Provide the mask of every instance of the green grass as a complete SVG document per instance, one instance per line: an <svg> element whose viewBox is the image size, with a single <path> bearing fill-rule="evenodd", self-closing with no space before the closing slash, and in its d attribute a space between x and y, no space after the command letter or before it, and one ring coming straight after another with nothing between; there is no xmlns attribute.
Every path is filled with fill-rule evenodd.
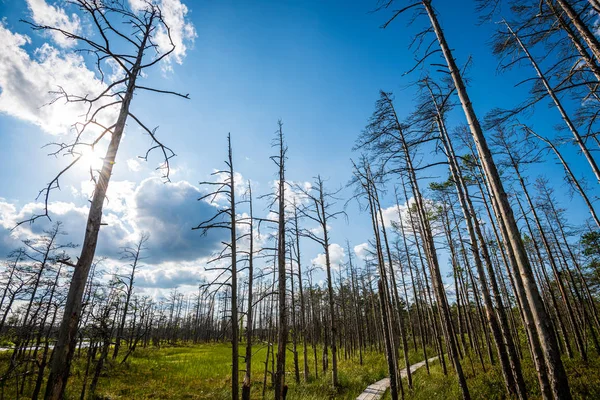
<svg viewBox="0 0 600 400"><path fill-rule="evenodd" d="M230 377L231 355L231 344L218 343L189 346L171 346L159 348L138 349L125 364L115 364L111 362L99 382L96 399L229 399L231 383ZM309 349L310 382L297 385L294 380L293 355L288 351L286 381L289 386L288 400L354 399L369 385L387 376L387 364L382 353L365 352L363 365L359 365L358 356L344 360L342 348L339 363L339 388L335 391L331 385L331 370L323 374L321 370L321 348L318 353L319 377L315 379L312 349ZM448 360L448 375L444 375L439 361L430 362L430 375L424 366L413 374L413 389L408 391L406 379L404 379L405 399L411 400L459 399L461 395L453 370ZM485 364L485 372L477 358L465 357L462 362L472 399L506 399L504 384L499 366ZM579 359L564 359L574 399L600 398L600 358L590 352L590 360L585 364ZM262 385L266 347L257 344L253 356L252 399L262 399ZM79 399L84 369L83 360L75 360L67 392L67 399ZM530 399L540 399L536 373L530 359L526 357L523 361L524 376ZM422 360L421 350L415 352L411 349L408 360L413 364ZM10 352L2 352L0 356L0 370L5 370ZM267 381L266 398L273 398L270 376ZM15 398L10 391L15 389L9 384L6 388L5 398ZM303 364L302 349L298 348L300 370ZM428 349L428 357L436 355L432 349ZM240 370L245 367L240 358ZM241 345L240 354L245 350ZM244 376L241 370L240 379Z"/></svg>
<svg viewBox="0 0 600 400"><path fill-rule="evenodd" d="M405 379L405 400L458 399L462 398L455 374L447 358L448 375L444 375L439 360L431 364L429 376L424 366L413 374L413 389L408 392ZM478 359L472 358L473 363L466 357L461 364L466 375L469 390L472 400L490 400L507 398L500 368L497 363L494 367L486 363L484 371ZM579 359L571 360L567 358L563 359L572 393L574 399L600 399L600 357L593 356L590 351L589 360L586 364ZM539 391L536 372L529 358L524 358L522 366L529 399L540 399L541 395ZM386 400L391 398L388 391L384 397Z"/></svg>
<svg viewBox="0 0 600 400"><path fill-rule="evenodd" d="M155 348L137 351L126 365L116 365L111 368L110 376L101 379L97 393L103 397L113 399L230 399L230 359L231 349L229 344L204 344L195 346ZM340 388L338 393L331 388L331 372L323 373L319 370L319 379L314 379L314 359L309 354L309 363L312 380L307 384L296 385L293 372L293 354L288 351L286 363L287 368L286 381L289 386L288 399L322 399L326 398L353 399L369 384L385 376L387 371L385 360L382 354L371 352L365 353L363 366L359 366L358 359L339 360L339 374ZM257 346L253 356L253 368L252 399L262 399L264 364L266 353L266 346ZM267 398L272 397L270 376L267 382ZM301 370L303 363L302 352L299 348L299 363ZM79 369L74 375L76 382ZM244 368L244 364L240 364L240 369ZM244 377L241 371L240 378Z"/></svg>
<svg viewBox="0 0 600 400"><path fill-rule="evenodd" d="M96 392L96 399L229 399L231 383L230 375L231 361L231 344L203 344L192 346L175 346L156 348L139 349L123 364L108 362L108 368L101 376ZM376 352L365 352L363 366L359 365L358 356L346 360L342 357L338 363L340 388L336 391L331 387L331 371L324 373L320 369L318 379L314 378L314 360L312 356L312 349L309 349L310 382L296 385L293 370L293 354L288 351L286 363L287 368L286 381L289 386L288 399L354 399L365 387L387 375L387 368L384 356ZM262 399L264 364L266 353L266 346L256 345L253 357L253 366L252 399ZM85 361L83 357L74 361L66 395L66 399L79 399L85 368ZM0 356L0 371L6 370L11 352L2 352ZM14 384L8 381L5 391L5 398L14 398ZM273 398L270 376L268 377L266 398ZM299 347L299 364L301 371L303 367L302 350ZM31 392L32 387L26 387L24 395ZM240 357L240 370L246 366ZM319 348L319 368L321 368L321 352ZM240 347L240 355L246 348ZM240 380L244 377L240 371Z"/></svg>

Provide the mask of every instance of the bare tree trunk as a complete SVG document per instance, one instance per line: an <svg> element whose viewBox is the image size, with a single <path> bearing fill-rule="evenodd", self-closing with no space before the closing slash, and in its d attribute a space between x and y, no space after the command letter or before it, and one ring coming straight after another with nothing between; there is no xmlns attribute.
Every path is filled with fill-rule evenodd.
<svg viewBox="0 0 600 400"><path fill-rule="evenodd" d="M383 242L385 245L388 264L391 288L392 305L394 305L397 313L396 317L398 320L398 329L402 345L408 384L409 388L412 388L412 375L410 369L410 363L408 359L408 348L406 338L406 334L401 312L401 304L399 299L398 288L396 281L391 254L391 248L388 239L378 193L377 188L373 185L374 201L381 224L381 231L383 235ZM401 389L402 397L404 397L404 391L400 373L398 371L398 384Z"/></svg>
<svg viewBox="0 0 600 400"><path fill-rule="evenodd" d="M315 378L318 379L318 365L317 342L318 335L317 318L317 314L315 302L315 291L313 287L312 276L311 270L310 269L308 274L309 280L309 292L310 306L312 314L312 322L311 343L313 351Z"/></svg>
<svg viewBox="0 0 600 400"><path fill-rule="evenodd" d="M232 336L231 340L232 346L232 399L235 400L239 399L239 329L238 302L237 298L238 294L237 257L237 222L236 209L235 186L231 139L228 135L228 160L230 184L229 190L230 197L231 229L230 233L231 267L231 318Z"/></svg>
<svg viewBox="0 0 600 400"><path fill-rule="evenodd" d="M126 297L119 327L118 327L116 340L112 357L114 361L117 358L123 334L128 312L129 308L129 305L133 291L134 278L141 252L146 241L148 240L149 236L145 234L142 234L134 250L126 249L126 250L132 257L132 270L128 278Z"/></svg>
<svg viewBox="0 0 600 400"><path fill-rule="evenodd" d="M402 238L404 250L407 256L408 265L407 265L410 275L413 292L413 300L416 308L420 339L427 372L429 373L429 363L427 353L424 328L423 325L421 307L418 300L416 288L416 283L413 275L413 271L411 263L411 258L405 233L403 217L400 209L397 191L396 193L396 203L399 220L400 232ZM403 188L404 186L404 180L401 176ZM407 207L408 205L408 198L407 201Z"/></svg>
<svg viewBox="0 0 600 400"><path fill-rule="evenodd" d="M298 350L297 346L298 342L298 333L296 315L295 288L293 266L290 262L290 300L292 337L292 346L294 369L294 375L296 384L300 383L299 361L298 358ZM292 246L290 246L290 259L293 259L293 253Z"/></svg>
<svg viewBox="0 0 600 400"><path fill-rule="evenodd" d="M4 304L7 295L12 285L14 275L19 263L24 255L24 249L18 249L15 253L11 254L12 259L13 258L12 262L8 268L9 272L3 293L2 297L0 300L0 310ZM11 308L13 302L14 296L10 296L8 305L4 314L0 322L0 335L3 329L6 318Z"/></svg>
<svg viewBox="0 0 600 400"><path fill-rule="evenodd" d="M45 394L45 400L59 400L63 398L66 385L75 348L80 315L81 310L83 293L95 253L99 230L102 223L102 210L116 157L129 113L130 104L133 97L137 78L141 69L142 61L148 38L151 33L149 26L144 35L134 64L131 70L127 87L121 106L118 119L106 152L90 206L83 245L70 285L62 321L59 330L58 340L53 352L51 367Z"/></svg>
<svg viewBox="0 0 600 400"><path fill-rule="evenodd" d="M253 207L252 191L250 183L248 185L249 211L249 223L250 225L249 232L248 269L248 298L247 315L246 319L247 323L246 338L246 346L245 361L246 365L244 378L242 386L242 400L250 400L251 386L251 373L252 351L253 319L253 314L254 310L253 305L254 266L253 262L254 258L254 230Z"/></svg>
<svg viewBox="0 0 600 400"><path fill-rule="evenodd" d="M600 345L594 327L594 323L588 314L586 304L578 288L572 273L568 265L566 256L560 243L556 232L552 225L554 223L562 227L560 221L557 220L551 221L547 211L543 210L548 224L548 228L554 240L555 246L559 253L560 254L563 266L563 275L565 270L571 284L572 291L575 296L577 302L575 305L575 309L579 304L579 311L584 314L577 320L581 321L582 325L580 328L582 337L585 334L585 324L589 325L590 332L592 336L592 341L596 350L597 354L600 354ZM582 338L584 347L586 345L584 336ZM556 211L552 202L549 206ZM549 198L548 192L543 193Z"/></svg>
<svg viewBox="0 0 600 400"><path fill-rule="evenodd" d="M517 166L513 160L513 167L514 169L534 219L540 236L548 257L548 261L554 274L555 280L560 292L562 299L567 311L567 315L572 326L575 337L575 342L580 353L584 361L587 361L587 353L584 346L579 327L575 319L570 297L568 297L565 286L559 271L547 238L542 226L535 207L529 194L528 190ZM532 235L532 240L536 240L535 239Z"/></svg>
<svg viewBox="0 0 600 400"><path fill-rule="evenodd" d="M575 141L586 158L598 182L600 183L600 170L597 165L595 160L586 145L583 141L577 129L571 120L558 97L537 63L527 48L516 33L506 21L504 21L507 28L519 45L526 56L530 61L545 89L559 111L561 116L567 127L572 134Z"/></svg>
<svg viewBox="0 0 600 400"><path fill-rule="evenodd" d="M437 38L456 89L478 151L483 168L493 194L498 202L499 217L504 221L508 235L509 242L514 252L516 262L524 284L528 302L532 310L541 345L546 359L549 379L554 397L563 400L570 400L571 396L567 376L558 349L558 343L549 323L548 317L534 280L532 272L516 222L495 164L464 84L463 80L431 4L431 0L421 0L431 22L432 28Z"/></svg>
<svg viewBox="0 0 600 400"><path fill-rule="evenodd" d="M302 270L300 246L300 238L298 226L298 216L296 208L294 213L295 223L295 236L296 242L297 262L299 286L301 321L301 329L303 345L303 359L304 381L309 382L308 346L307 339L306 309L302 277Z"/></svg>
<svg viewBox="0 0 600 400"><path fill-rule="evenodd" d="M278 298L279 302L278 307L278 333L277 368L275 374L275 400L284 400L287 392L287 387L285 384L285 371L286 349L288 334L287 312L286 301L286 241L285 218L285 156L286 150L283 140L282 122L279 120L278 141L279 153L277 158L279 170L278 197L278 250L277 254L278 260Z"/></svg>
<svg viewBox="0 0 600 400"><path fill-rule="evenodd" d="M492 196L489 187L489 181L483 180L484 174L480 165L476 164L479 171L478 177L482 177L482 180L477 179L480 190L485 199L489 198L496 217L496 221L500 231L500 237L495 229L497 241L502 244L504 249L502 253L509 277L519 307L518 307L524 325L528 340L527 342L535 365L543 398L548 399L552 397L552 393L546 367L545 369L546 360L542 349L533 314L528 302L522 277L518 272L517 262L513 248L510 245L508 232L504 220L499 217L501 214L496 198ZM492 215L487 205L487 201L484 201L491 222L493 220ZM474 150L469 145L473 158L477 159ZM499 240L501 235L503 240ZM550 329L555 329L551 325Z"/></svg>
<svg viewBox="0 0 600 400"><path fill-rule="evenodd" d="M356 272L353 262L352 252L351 251L349 241L347 241L347 249L349 260L349 265L351 277L352 293L352 300L355 306L354 309L354 318L355 328L357 333L359 357L359 363L362 367L363 363L363 349L365 340L363 334L363 329L364 323L362 319L362 312L359 306L358 308L359 300L359 293Z"/></svg>
<svg viewBox="0 0 600 400"><path fill-rule="evenodd" d="M381 248L380 231L373 189L373 182L368 164L365 161L364 171L360 171L355 165L355 174L360 184L363 188L368 201L376 249L377 258L377 262L380 278L378 281L378 292L380 308L380 312L386 356L390 378L390 392L392 400L398 400L398 389L400 378L398 375L397 360L397 353L395 347L393 335L393 318L391 315L391 303L388 289L387 274L383 257L383 252ZM402 398L405 397L401 386L400 386Z"/></svg>
<svg viewBox="0 0 600 400"><path fill-rule="evenodd" d="M564 0L555 0L559 7L563 10L579 33L586 44L593 53L596 60L600 62L600 43L596 37L581 19L579 15L568 1ZM591 3L593 5L595 4Z"/></svg>
<svg viewBox="0 0 600 400"><path fill-rule="evenodd" d="M385 297L385 289L383 281L380 279L378 282L378 289L380 301L382 323L384 327L383 330L385 339L386 351L386 356L388 364L388 370L390 374L390 391L392 400L398 400L397 380L396 373L397 369L395 363L395 358L396 358L392 343L391 332L386 327L389 323L390 318L387 312L387 300Z"/></svg>
<svg viewBox="0 0 600 400"><path fill-rule="evenodd" d="M329 241L327 223L327 218L325 212L325 208L323 188L321 183L320 191L321 205L321 214L323 218L324 233L323 233L326 268L328 292L329 309L330 317L330 337L332 361L332 383L334 387L338 388L337 346L337 328L335 310L335 304L333 292L333 285L331 271L331 265L329 249Z"/></svg>
<svg viewBox="0 0 600 400"><path fill-rule="evenodd" d="M427 218L426 210L418 184L416 174L412 163L412 159L404 135L403 129L400 123L391 100L387 94L383 93L384 98L390 109L393 114L394 121L400 139L408 173L409 182L414 195L417 208L419 224L426 256L430 269L434 291L438 304L438 308L441 315L442 327L446 338L449 355L453 363L463 398L466 400L470 398L469 391L459 358L458 348L452 322L450 310L448 304L440 271L439 264L431 230L430 222Z"/></svg>
<svg viewBox="0 0 600 400"><path fill-rule="evenodd" d="M557 157L561 163L566 173L568 178L574 185L584 201L589 210L591 215L595 222L598 228L600 228L600 221L590 200L585 191L578 180L573 173L571 169L558 149L551 141L539 135L532 130L526 127L528 133L532 134L544 142L550 147Z"/></svg>
<svg viewBox="0 0 600 400"><path fill-rule="evenodd" d="M527 398L525 383L522 375L520 361L516 355L507 322L490 258L487 247L480 229L477 216L469 195L468 188L464 181L460 167L456 160L456 156L439 109L432 92L433 101L437 111L436 121L438 125L441 140L446 151L451 173L456 189L460 205L463 211L471 245L471 249L480 281L488 321L497 349L508 394L517 394L522 400ZM494 312L494 306L489 292L488 285L478 247L481 248L488 272L489 278L496 302L497 308Z"/></svg>

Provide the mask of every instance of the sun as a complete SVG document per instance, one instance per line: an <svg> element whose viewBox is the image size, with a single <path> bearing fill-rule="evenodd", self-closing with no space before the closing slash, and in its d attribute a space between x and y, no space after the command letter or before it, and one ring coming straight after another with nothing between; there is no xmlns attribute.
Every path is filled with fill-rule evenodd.
<svg viewBox="0 0 600 400"><path fill-rule="evenodd" d="M81 158L78 163L81 168L87 171L91 168L91 169L95 171L102 168L103 160L100 154L96 150L91 147L86 147L81 153Z"/></svg>

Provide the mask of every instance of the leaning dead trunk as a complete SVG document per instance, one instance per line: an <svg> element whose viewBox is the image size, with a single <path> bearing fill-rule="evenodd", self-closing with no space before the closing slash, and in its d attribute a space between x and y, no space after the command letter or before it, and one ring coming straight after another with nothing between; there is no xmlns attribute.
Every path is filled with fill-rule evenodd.
<svg viewBox="0 0 600 400"><path fill-rule="evenodd" d="M565 13L582 38L593 54L597 62L600 62L600 43L594 34L581 19L580 16L568 1L564 0L555 0L557 4ZM591 2L593 6L597 1Z"/></svg>
<svg viewBox="0 0 600 400"><path fill-rule="evenodd" d="M85 121L84 127L90 125L100 127L101 131L95 142L89 143L92 147L106 135L111 135L107 150L103 159L103 165L95 179L95 186L90 206L82 248L71 280L57 342L53 353L50 373L45 394L46 399L59 400L63 397L75 348L82 305L82 297L95 253L100 226L102 225L102 212L108 187L127 120L130 116L151 138L154 145L148 152L159 148L165 156L163 167L166 171L165 178L169 173L169 160L174 154L156 138L154 131L149 129L136 117L129 110L136 89L176 95L185 98L189 97L174 92L147 87L137 86L137 79L144 70L153 66L165 59L176 48L172 41L168 39L169 51L160 52L150 61L143 63L145 53L149 48L159 50L152 40L159 28L169 29L164 22L159 7L150 2L144 3L146 8L135 13L123 2L112 2L110 8L101 2L85 2L80 0L71 2L78 7L83 14L93 14L93 26L105 38L100 42L95 42L91 39L51 27L32 24L35 28L60 33L85 45L98 56L98 69L102 61L109 59L119 65L124 77L115 81L95 98L89 96L72 98L69 94L62 93L66 101L80 101L94 109L93 120ZM118 116L115 123L106 127L97 121L98 112L111 109L96 102L108 99L118 110ZM104 34L109 31L114 40L125 39L123 50L132 45L133 49L129 54L115 53L110 49L116 47L116 43L110 43ZM130 28L131 32L123 33L107 21L113 17L123 17L123 25ZM58 186L58 181L62 171L45 189L47 201L50 190ZM80 157L72 162L66 169L71 168ZM76 141L69 148L73 149L80 142ZM46 216L48 212L46 200Z"/></svg>
<svg viewBox="0 0 600 400"><path fill-rule="evenodd" d="M142 41L128 84L111 140L103 160L103 165L94 192L90 207L82 249L70 285L62 321L60 326L58 339L53 354L50 374L45 395L46 399L58 400L62 399L70 371L71 362L75 350L77 334L82 303L81 302L90 268L95 254L99 231L102 221L102 211L109 183L119 147L129 113L129 109L133 96L137 77L139 73L146 43L151 30L148 30Z"/></svg>
<svg viewBox="0 0 600 400"><path fill-rule="evenodd" d="M485 175L488 180L492 194L498 200L498 218L503 220L506 228L510 245L514 252L516 263L524 285L525 292L536 326L537 331L547 364L548 375L553 394L556 399L571 400L571 395L567 376L560 356L558 343L536 284L521 236L497 169L467 91L462 77L431 4L431 0L421 0L440 46L471 131Z"/></svg>
<svg viewBox="0 0 600 400"><path fill-rule="evenodd" d="M437 113L435 118L440 134L440 138L445 150L461 208L463 212L471 246L472 253L481 286L487 318L497 350L508 394L516 394L522 399L527 398L525 383L522 376L520 361L515 353L507 322L488 251L487 246L483 239L475 211L469 196L468 188L464 181L460 167L457 162L452 143L447 131L443 117L432 92L432 100ZM498 310L494 310L494 306L489 292L488 281L485 274L479 250L481 246Z"/></svg>
<svg viewBox="0 0 600 400"><path fill-rule="evenodd" d="M596 163L596 162L571 119L567 113L559 98L530 52L517 34L508 23L509 22L503 21L508 30L531 63L539 78L561 116L567 127L572 134L575 141L586 158L598 182L600 183L600 170Z"/></svg>
<svg viewBox="0 0 600 400"><path fill-rule="evenodd" d="M581 196L589 210L591 215L599 229L600 227L600 221L592 204L584 189L581 185L579 181L574 174L559 150L551 141L534 132L533 130L527 127L527 132L532 134L539 139L544 142L550 147L557 157L561 163L566 173L569 180L575 187Z"/></svg>

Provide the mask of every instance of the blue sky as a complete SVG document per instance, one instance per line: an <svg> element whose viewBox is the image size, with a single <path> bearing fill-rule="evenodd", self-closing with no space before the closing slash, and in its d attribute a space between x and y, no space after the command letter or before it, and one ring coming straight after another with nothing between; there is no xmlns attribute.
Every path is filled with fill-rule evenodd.
<svg viewBox="0 0 600 400"><path fill-rule="evenodd" d="M193 200L198 182L207 179L212 171L223 166L227 132L232 134L236 167L243 177L254 181L256 194L269 193L276 170L269 157L273 152L270 145L278 119L282 119L289 149L288 178L295 181L312 181L312 177L321 174L333 190L345 185L351 177L350 158L359 156L350 149L371 114L380 89L395 92L398 110L407 115L411 110L412 89L402 91L419 72L403 78L403 73L412 67L415 55L407 49L411 34L423 25L421 20L407 28L407 18L400 18L386 30L380 28L390 11L370 13L376 3L368 1L188 1L185 22L195 30L195 38L185 40L186 50L179 64L174 60L168 73L156 68L145 80L149 85L190 94L190 101L146 93L137 95L131 109L150 126L159 126L158 135L175 151L173 184L159 185L153 168L159 160L152 157L146 165L131 161L145 152L149 141L137 128L128 129L119 154L113 180L120 189L110 209L116 237L124 241L140 227L123 226L119 234L116 228L141 215L155 240L154 261L149 260L147 286L167 286L191 280L200 268L194 254L186 256L189 246L202 247L203 238L188 230L192 224L201 222L202 210ZM0 81L0 133L0 197L3 201L4 225L16 218L8 214L22 214L22 208L35 202L37 193L65 161L47 156L42 145L58 138L42 128L44 119L40 116L35 124L7 108L8 96L4 86L12 82ZM478 25L473 1L433 1L456 58L461 65L471 56L473 64L469 70L470 94L480 118L493 107L511 107L527 88L513 88L514 83L532 74L527 67L500 76L496 71L498 61L491 53L489 43L495 24ZM0 15L6 35L27 35L32 41L21 46L34 62L39 55L35 51L47 43L55 48L59 58L73 50L59 47L49 36L41 36L18 21L48 5L42 0L17 1L0 0ZM53 192L52 201L71 204L60 209L66 219L78 208L78 217L68 224L70 239L79 244L84 225L77 225L88 201L82 193L82 183L88 180L84 169L71 172L62 183L62 192ZM343 220L332 222L331 241L343 245L346 238L354 245L366 242L371 236L370 220L352 204L348 209L348 224ZM541 106L536 117L536 129L549 130L560 121L554 111ZM165 248L166 222L182 229L181 237ZM578 174L587 175L586 165L573 149L565 149ZM563 170L553 162L532 170L553 177L561 176ZM574 221L585 219L585 211L580 207L571 213ZM319 249L307 244L306 260L316 257ZM168 210L174 193L188 196ZM142 198L157 200L145 205L150 215L142 215ZM15 244L5 235L3 249ZM454 113L451 122L463 122L459 113ZM33 105L42 96L25 100ZM564 192L564 186L555 178L559 191ZM137 214L127 213L133 203ZM7 44L0 39L0 53ZM162 0L167 3L180 3L176 0ZM391 206L391 199L386 199L385 206ZM0 56L0 63L10 62Z"/></svg>

